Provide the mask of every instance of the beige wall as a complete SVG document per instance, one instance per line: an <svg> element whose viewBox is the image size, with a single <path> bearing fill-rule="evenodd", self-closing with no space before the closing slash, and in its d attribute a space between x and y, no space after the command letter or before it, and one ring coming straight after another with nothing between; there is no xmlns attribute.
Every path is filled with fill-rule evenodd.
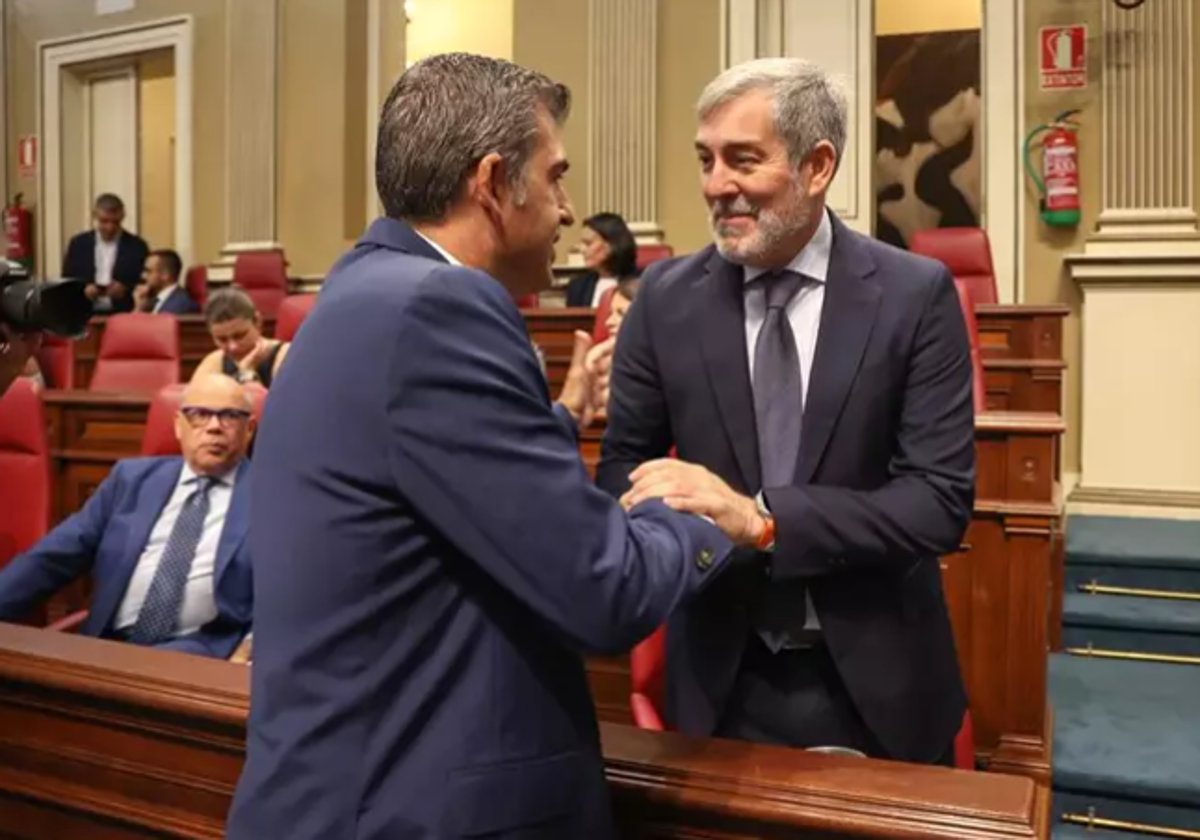
<svg viewBox="0 0 1200 840"><path fill-rule="evenodd" d="M455 51L462 51L512 60L514 52L514 0L414 0L406 37L408 61L414 62L431 55Z"/></svg>
<svg viewBox="0 0 1200 840"><path fill-rule="evenodd" d="M138 81L138 165L140 233L153 248L173 248L175 244L175 177L174 142L176 127L175 73L172 50L159 50L142 56L137 63Z"/></svg>
<svg viewBox="0 0 1200 840"><path fill-rule="evenodd" d="M875 20L876 34L881 36L981 28L982 23L982 4L988 0L875 0ZM1012 2L1012 0L992 0L992 2Z"/></svg>
<svg viewBox="0 0 1200 840"><path fill-rule="evenodd" d="M159 0L138 3L133 11L97 17L94 3L77 0L8 0L7 36L8 40L7 93L10 138L36 133L36 46L39 41L76 36L189 14L194 20L194 109L194 255L197 260L214 260L224 242L225 78L225 3L214 0ZM8 164L10 191L22 190L37 215L36 178L18 178L15 142L9 142ZM50 268L59 265L56 257Z"/></svg>

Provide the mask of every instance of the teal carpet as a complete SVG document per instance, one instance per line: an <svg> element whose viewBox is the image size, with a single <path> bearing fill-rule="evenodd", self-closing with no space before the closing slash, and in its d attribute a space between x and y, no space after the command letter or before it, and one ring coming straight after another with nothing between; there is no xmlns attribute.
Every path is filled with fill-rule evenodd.
<svg viewBox="0 0 1200 840"><path fill-rule="evenodd" d="M1090 808L1100 818L1200 831L1200 666L1079 656L1063 653L1050 657L1049 692L1055 716L1053 781L1055 813L1087 814ZM1129 588L1200 592L1200 522L1073 516L1067 524L1066 581L1063 615L1064 647L1200 657L1200 603L1136 595L1087 594L1078 587L1089 582ZM1147 835L1087 830L1084 826L1057 824L1053 836L1058 840L1135 838Z"/></svg>

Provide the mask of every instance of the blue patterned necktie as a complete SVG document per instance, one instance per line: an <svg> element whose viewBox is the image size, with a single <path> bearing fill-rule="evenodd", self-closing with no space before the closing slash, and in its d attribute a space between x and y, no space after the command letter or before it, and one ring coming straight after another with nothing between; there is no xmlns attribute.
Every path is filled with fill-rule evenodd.
<svg viewBox="0 0 1200 840"><path fill-rule="evenodd" d="M799 451L804 401L802 375L796 341L787 313L787 306L809 279L795 272L783 271L764 276L763 281L766 292L766 315L756 341L753 386L762 482L764 489L785 486L792 482ZM764 643L774 652L796 644L805 625L806 615L804 586L790 582L767 581L753 612L755 626Z"/></svg>
<svg viewBox="0 0 1200 840"><path fill-rule="evenodd" d="M209 510L209 492L214 483L211 478L201 476L195 479L196 488L186 499L171 532L152 582L130 635L130 641L142 645L156 645L171 638L177 627L187 582L203 532L203 526Z"/></svg>

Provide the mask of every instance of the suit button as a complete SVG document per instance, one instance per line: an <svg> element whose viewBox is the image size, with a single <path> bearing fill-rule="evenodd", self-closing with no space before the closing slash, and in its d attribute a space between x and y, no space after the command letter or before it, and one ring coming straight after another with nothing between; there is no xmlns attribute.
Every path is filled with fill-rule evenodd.
<svg viewBox="0 0 1200 840"><path fill-rule="evenodd" d="M704 548L699 554L696 559L697 566L702 570L708 570L712 565L714 561L714 552L708 548Z"/></svg>

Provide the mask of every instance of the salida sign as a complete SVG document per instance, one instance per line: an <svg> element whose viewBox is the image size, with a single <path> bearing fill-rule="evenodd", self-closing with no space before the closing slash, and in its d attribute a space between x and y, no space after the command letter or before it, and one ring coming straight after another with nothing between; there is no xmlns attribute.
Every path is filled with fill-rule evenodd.
<svg viewBox="0 0 1200 840"><path fill-rule="evenodd" d="M1078 25L1042 27L1040 31L1040 86L1042 90L1081 89L1086 87L1086 41L1087 29L1085 25Z"/></svg>

